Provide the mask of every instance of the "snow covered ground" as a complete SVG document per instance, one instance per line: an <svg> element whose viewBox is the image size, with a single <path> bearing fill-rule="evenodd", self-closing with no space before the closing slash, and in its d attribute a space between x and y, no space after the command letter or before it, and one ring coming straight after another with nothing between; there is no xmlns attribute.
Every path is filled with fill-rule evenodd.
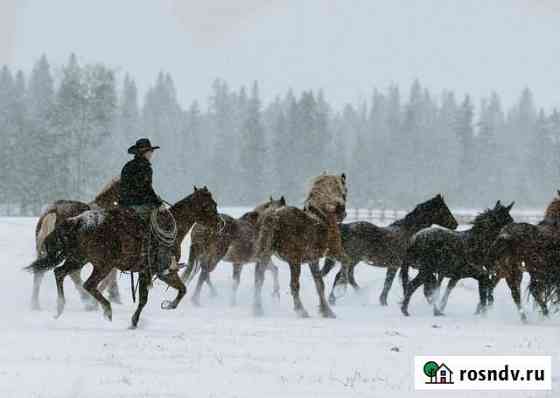
<svg viewBox="0 0 560 398"><path fill-rule="evenodd" d="M497 289L495 309L484 319L473 315L477 299L474 282L463 282L451 296L446 317L434 318L420 293L415 296L410 307L411 318L402 317L397 303L401 296L400 286L396 283L390 295L389 307L381 307L377 300L383 282L384 272L361 264L356 271L363 288L362 295L349 291L334 309L339 319L323 319L318 316L315 289L306 267L302 275L302 299L313 318L300 320L293 314L286 267L281 267L282 294L279 303L265 293L265 317L256 319L251 314L253 266L248 266L243 275L237 307L230 307L231 265L224 263L211 275L220 295L212 299L204 289L201 308L193 307L187 298L176 311L161 311L159 307L161 300L175 295L156 282L137 330L127 330L134 306L131 302L128 277L121 277L120 282L125 304L113 306L113 323L105 321L99 312L85 312L72 286L67 279L67 310L59 320L53 320L56 295L52 273L46 278L41 295L43 312L29 311L31 276L20 269L34 258L33 228L36 219L2 218L0 222L0 267L2 271L0 293L0 398L93 397L369 397L558 397L560 389L560 315L544 321L532 310L529 325L522 325L504 284ZM553 355L553 392L414 392L412 370L414 355ZM330 289L334 275L333 271L326 279ZM265 291L272 292L268 274Z"/></svg>

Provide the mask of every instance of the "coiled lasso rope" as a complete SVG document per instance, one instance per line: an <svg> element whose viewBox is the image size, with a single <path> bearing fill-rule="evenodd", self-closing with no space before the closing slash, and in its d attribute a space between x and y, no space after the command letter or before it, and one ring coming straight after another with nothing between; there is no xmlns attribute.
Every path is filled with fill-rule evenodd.
<svg viewBox="0 0 560 398"><path fill-rule="evenodd" d="M173 215L169 209L165 207L161 207L152 211L150 218L150 225L153 236L162 244L169 247L174 245L177 235L177 226L176 221ZM158 224L158 215L160 211L167 213L169 218L171 219L171 226L169 230L166 230Z"/></svg>

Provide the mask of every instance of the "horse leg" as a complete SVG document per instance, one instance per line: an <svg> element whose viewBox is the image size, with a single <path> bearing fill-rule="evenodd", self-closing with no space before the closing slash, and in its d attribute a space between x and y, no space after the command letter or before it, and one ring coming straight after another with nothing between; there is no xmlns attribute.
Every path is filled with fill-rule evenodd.
<svg viewBox="0 0 560 398"><path fill-rule="evenodd" d="M446 307L448 300L452 290L454 289L460 278L456 277L452 277L449 281L447 285L446 290L441 300L439 307L439 310L436 306L436 304L434 301L434 315L440 315L438 316L444 315L444 311Z"/></svg>
<svg viewBox="0 0 560 398"><path fill-rule="evenodd" d="M165 301L162 304L162 309L175 309L178 305L186 293L186 287L179 276L177 272L172 272L165 275L159 278L169 286L177 290L178 292L176 297L173 301L169 302Z"/></svg>
<svg viewBox="0 0 560 398"><path fill-rule="evenodd" d="M382 292L380 296L380 304L383 306L387 306L387 297L390 289L392 285L398 270L397 268L393 268L389 267L387 270L384 285Z"/></svg>
<svg viewBox="0 0 560 398"><path fill-rule="evenodd" d="M522 304L521 299L521 289L522 273L517 270L509 273L506 277L506 281L510 289L511 294L514 301L516 305L523 323L527 323L527 316Z"/></svg>
<svg viewBox="0 0 560 398"><path fill-rule="evenodd" d="M279 272L278 268L271 260L267 265L266 270L270 271L272 273L273 279L273 288L272 297L278 299L280 298L280 289L279 276Z"/></svg>
<svg viewBox="0 0 560 398"><path fill-rule="evenodd" d="M325 318L336 318L336 316L332 310L329 306L327 301L325 297L325 287L320 268L318 262L313 262L308 264L313 277L319 298L320 306L320 311L321 315Z"/></svg>
<svg viewBox="0 0 560 398"><path fill-rule="evenodd" d="M138 306L132 317L131 324L131 328L136 328L139 320L140 315L142 311L148 300L149 289L150 281L150 275L145 272L140 272L139 277L139 299Z"/></svg>
<svg viewBox="0 0 560 398"><path fill-rule="evenodd" d="M211 281L210 276L210 271L208 271L205 281L210 290L210 297L214 298L218 296L217 290L216 289Z"/></svg>
<svg viewBox="0 0 560 398"><path fill-rule="evenodd" d="M57 300L57 313L55 317L56 318L60 317L64 310L65 305L64 284L64 279L68 274L80 269L82 264L71 257L69 257L61 267L55 268L54 272L56 281L58 297Z"/></svg>
<svg viewBox="0 0 560 398"><path fill-rule="evenodd" d="M40 287L45 275L45 272L38 272L33 275L33 287L31 303L31 309L35 311L39 310L41 309L39 301L39 297Z"/></svg>
<svg viewBox="0 0 560 398"><path fill-rule="evenodd" d="M428 303L428 304L432 305L433 303L434 293L437 286L437 281L434 275L430 274L425 277L427 278L426 279L423 287L424 293L424 295Z"/></svg>
<svg viewBox="0 0 560 398"><path fill-rule="evenodd" d="M420 287L425 281L426 277L421 271L415 278L406 285L405 291L405 295L403 301L401 305L401 311L405 316L409 316L408 307L410 300L416 289ZM405 281L403 278L403 282Z"/></svg>
<svg viewBox="0 0 560 398"><path fill-rule="evenodd" d="M326 276L335 266L336 264L336 260L329 257L328 256L325 260L323 267L321 270L321 272L322 276Z"/></svg>
<svg viewBox="0 0 560 398"><path fill-rule="evenodd" d="M103 265L99 266L93 265L93 272L89 277L84 284L84 287L101 305L103 309L103 314L106 319L110 321L112 320L112 310L110 302L104 297L98 289L99 284L111 271L114 267Z"/></svg>
<svg viewBox="0 0 560 398"><path fill-rule="evenodd" d="M541 309L543 317L548 317L549 313L544 295L545 291L543 282L536 276L532 275L530 280L529 289L532 295Z"/></svg>
<svg viewBox="0 0 560 398"><path fill-rule="evenodd" d="M290 283L291 293L293 298L294 304L294 309L299 317L304 318L310 317L308 313L303 306L299 295L300 285L299 281L301 272L301 264L290 263L291 280Z"/></svg>
<svg viewBox="0 0 560 398"><path fill-rule="evenodd" d="M358 263L354 262L353 264L352 262L348 268L347 280L357 293L360 289L360 286L356 283L355 276L354 272L355 268Z"/></svg>
<svg viewBox="0 0 560 398"><path fill-rule="evenodd" d="M353 285L356 290L359 290L359 287L356 282L353 276L353 270L357 262L349 262L343 261L340 268L339 272L336 274L331 291L329 295L329 302L332 306L336 304L337 297L341 297L345 294L349 280L351 277L354 283Z"/></svg>
<svg viewBox="0 0 560 398"><path fill-rule="evenodd" d="M235 306L236 304L236 297L238 289L240 284L240 280L242 268L242 264L237 263L233 263L233 279L232 292L230 302L231 306Z"/></svg>
<svg viewBox="0 0 560 398"><path fill-rule="evenodd" d="M488 307L492 307L494 303L494 291L496 287L500 281L501 277L497 276L490 280L487 293Z"/></svg>
<svg viewBox="0 0 560 398"><path fill-rule="evenodd" d="M192 304L196 306L200 306L200 297L202 286L206 280L208 273L209 275L208 267L208 263L204 262L206 263L201 264L201 269L200 273L195 290L195 291L191 299Z"/></svg>
<svg viewBox="0 0 560 398"><path fill-rule="evenodd" d="M490 280L485 274L478 276L477 280L478 280L479 299L479 303L475 312L475 314L485 314L487 310L488 304L488 299L490 287L492 282Z"/></svg>
<svg viewBox="0 0 560 398"><path fill-rule="evenodd" d="M341 270L336 274L331 291L328 298L329 302L332 306L336 304L337 296L336 298L335 290L342 290L342 286L346 287L346 283L342 281L346 280L345 279L343 273L343 269L341 266Z"/></svg>
<svg viewBox="0 0 560 398"><path fill-rule="evenodd" d="M119 289L117 278L118 273L118 269L113 269L106 278L104 278L99 287L99 291L103 291L107 290L109 296L108 299L113 303L122 304Z"/></svg>
<svg viewBox="0 0 560 398"><path fill-rule="evenodd" d="M77 270L70 273L69 275L76 288L80 295L81 300L85 307L86 311L92 311L97 309L97 302L89 294L83 287L83 281L81 277L81 270Z"/></svg>
<svg viewBox="0 0 560 398"><path fill-rule="evenodd" d="M264 284L266 264L270 262L270 258L265 261L260 261L256 263L255 268L254 281L255 285L254 289L254 293L253 312L255 316L262 316L264 312L262 304L262 289Z"/></svg>
<svg viewBox="0 0 560 398"><path fill-rule="evenodd" d="M433 289L432 300L433 312L434 316L442 316L444 315L442 311L441 312L437 306L437 304L440 296L441 288L443 281L444 278L442 274L438 274L437 281L434 290ZM426 283L426 279L424 282Z"/></svg>

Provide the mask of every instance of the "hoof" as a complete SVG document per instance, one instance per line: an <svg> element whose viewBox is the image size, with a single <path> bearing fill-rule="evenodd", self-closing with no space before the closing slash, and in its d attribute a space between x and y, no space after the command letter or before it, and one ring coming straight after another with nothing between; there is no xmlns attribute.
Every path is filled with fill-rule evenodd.
<svg viewBox="0 0 560 398"><path fill-rule="evenodd" d="M329 295L328 300L329 304L332 305L336 305L336 297L333 295Z"/></svg>
<svg viewBox="0 0 560 398"><path fill-rule="evenodd" d="M105 319L112 322L112 311L110 310L105 310L103 313Z"/></svg>
<svg viewBox="0 0 560 398"><path fill-rule="evenodd" d="M177 308L177 303L173 302L175 301L164 300L161 304L160 306L162 310L173 310Z"/></svg>
<svg viewBox="0 0 560 398"><path fill-rule="evenodd" d="M409 317L407 316L411 316L410 315L408 311L407 308L401 307L401 311L403 315Z"/></svg>
<svg viewBox="0 0 560 398"><path fill-rule="evenodd" d="M41 311L41 307L40 307L39 303L35 302L33 302L30 307L30 310L33 311Z"/></svg>
<svg viewBox="0 0 560 398"><path fill-rule="evenodd" d="M272 293L272 298L278 301L280 300L280 294L279 290L274 290Z"/></svg>
<svg viewBox="0 0 560 398"><path fill-rule="evenodd" d="M528 319L526 314L525 313L521 313L520 316L521 316L521 320L523 324L528 324Z"/></svg>
<svg viewBox="0 0 560 398"><path fill-rule="evenodd" d="M193 298L195 297L191 298L191 302L193 306L198 307L202 306L201 305L200 302L198 298Z"/></svg>
<svg viewBox="0 0 560 398"><path fill-rule="evenodd" d="M297 310L296 309L296 314L297 314L299 318L308 318L310 317L308 312L304 309L302 308Z"/></svg>
<svg viewBox="0 0 560 398"><path fill-rule="evenodd" d="M433 314L435 315L433 316L443 316L445 315L442 311L438 310L434 310Z"/></svg>
<svg viewBox="0 0 560 398"><path fill-rule="evenodd" d="M138 321L134 322L133 320L132 322L128 329L131 330L137 329L137 327Z"/></svg>
<svg viewBox="0 0 560 398"><path fill-rule="evenodd" d="M386 306L388 305L387 300L380 300L380 305L382 306Z"/></svg>
<svg viewBox="0 0 560 398"><path fill-rule="evenodd" d="M320 313L323 318L329 318L334 319L336 318L336 314L329 308L325 308L320 310Z"/></svg>

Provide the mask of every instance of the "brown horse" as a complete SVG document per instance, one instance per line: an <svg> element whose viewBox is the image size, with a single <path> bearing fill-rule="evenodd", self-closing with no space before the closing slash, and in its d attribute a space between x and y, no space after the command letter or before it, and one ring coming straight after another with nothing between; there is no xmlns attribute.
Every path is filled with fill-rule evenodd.
<svg viewBox="0 0 560 398"><path fill-rule="evenodd" d="M544 219L536 225L525 223L513 223L503 228L494 242L490 254L494 261L494 274L489 294L489 302L493 304L493 291L498 282L503 278L505 278L523 322L527 322L527 316L521 301L521 288L522 274L525 270L530 276L529 291L539 306L544 316L548 316L547 299L548 294L558 286L560 281L560 191L546 209Z"/></svg>
<svg viewBox="0 0 560 398"><path fill-rule="evenodd" d="M120 186L120 179L114 177L90 203L67 200L59 200L47 206L43 213L39 218L35 230L36 246L37 258L46 256L44 245L45 238L58 226L65 220L69 218L74 217L86 211L94 209L111 209L117 206ZM117 280L117 271L113 270L102 283L101 290L108 289L110 302L121 303ZM80 294L82 301L86 304L86 308L95 308L96 304L92 307L91 302L92 299L82 286L83 282L81 278L80 271L75 271L70 274L70 276ZM39 272L34 274L32 299L31 304L32 310L40 310L39 296L41 284L45 274Z"/></svg>
<svg viewBox="0 0 560 398"><path fill-rule="evenodd" d="M319 260L326 255L336 258L342 258L343 254L340 234L337 223L342 221L346 214L346 178L344 174L340 176L328 175L321 175L313 180L311 191L305 203L303 210L293 207L284 207L264 215L261 224L258 235L256 253L257 263L255 271L254 311L256 315L262 315L262 288L264 281L264 272L273 254L278 256L289 264L291 273L291 281L290 285L296 313L301 317L309 317L308 312L304 308L299 296L301 267L302 263L308 263L313 276L320 302L320 312L323 317L336 317L325 297L325 288L319 266Z"/></svg>
<svg viewBox="0 0 560 398"><path fill-rule="evenodd" d="M139 300L138 307L132 318L132 328L137 326L140 314L148 299L148 289L151 282L151 274L146 264L143 247L146 231L142 222L132 210L121 208L109 210L91 210L63 222L45 241L47 256L37 260L27 268L33 272L42 272L54 268L58 292L57 318L63 313L65 303L63 285L64 278L71 272L80 269L89 261L93 266L93 271L83 287L100 303L107 319L112 320L112 311L110 302L104 298L98 289L98 284L115 268L122 271L139 272ZM214 227L219 223L216 203L206 187L199 189L195 188L194 192L171 207L170 212L177 224L176 255L180 255L179 246L181 241L195 222ZM159 278L178 291L177 297L162 309L175 309L187 291L176 271ZM56 267L63 261L63 266Z"/></svg>
<svg viewBox="0 0 560 398"><path fill-rule="evenodd" d="M271 197L269 201L258 206L253 210L236 219L226 214L219 214L224 223L223 229L216 233L203 225L196 224L191 233L191 244L187 269L182 276L183 282L195 275L196 269L200 269L200 275L191 301L196 305L200 305L200 294L203 283L206 282L214 295L216 294L210 280L210 273L214 271L220 261L233 263L233 286L231 300L231 304L235 305L237 292L240 282L240 278L243 265L255 261L255 246L259 223L265 213L286 206L283 195L279 200L275 200ZM266 268L273 274L274 282L274 290L273 295L279 296L278 268L270 262Z"/></svg>

